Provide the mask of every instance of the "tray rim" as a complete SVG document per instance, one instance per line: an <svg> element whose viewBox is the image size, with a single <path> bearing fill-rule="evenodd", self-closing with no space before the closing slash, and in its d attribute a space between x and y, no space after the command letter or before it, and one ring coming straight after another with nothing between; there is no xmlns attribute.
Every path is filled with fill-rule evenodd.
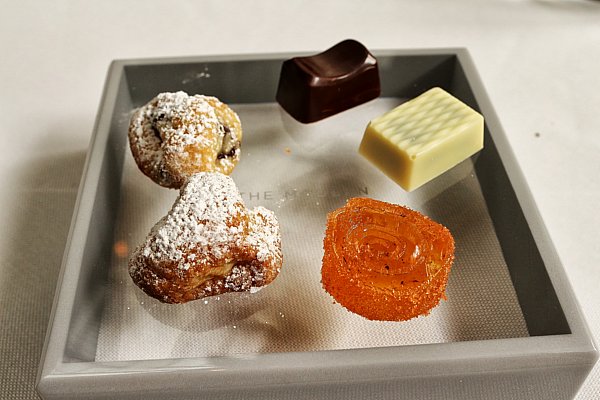
<svg viewBox="0 0 600 400"><path fill-rule="evenodd" d="M353 370L348 376L352 381L386 377L392 368L396 377L399 369L409 375L423 373L422 364L438 363L445 365L451 362L454 373L480 372L484 362L490 371L536 368L545 366L594 365L598 357L597 350L568 279L550 238L526 181L469 53L464 47L372 50L378 56L455 55L463 68L470 84L478 89L473 91L489 126L493 126L494 140L514 190L543 259L549 276L571 330L569 334L414 345L378 348L331 350L285 353L269 353L231 357L201 357L182 359L135 360L108 362L62 362L64 353L83 252L83 246L78 246L87 236L101 165L104 155L120 80L127 66L283 59L304 54L315 54L307 52L169 57L113 60L110 64L80 183L57 285L37 378L37 388L40 393L53 393L53 389L74 377L93 386L94 379L102 381L118 376L142 374L152 376L155 382L148 389L165 384L165 376L175 373L192 376L206 388L208 380L219 388L226 380L232 389L263 384L252 379L240 379L249 371L255 370L259 361L269 370L270 382L288 382L297 375L295 383L329 382L335 374L334 370ZM198 372L204 372L208 379L198 379ZM233 373L237 383L232 388L230 380ZM294 366L289 366L291 356L297 361ZM434 370L433 373L448 373Z"/></svg>

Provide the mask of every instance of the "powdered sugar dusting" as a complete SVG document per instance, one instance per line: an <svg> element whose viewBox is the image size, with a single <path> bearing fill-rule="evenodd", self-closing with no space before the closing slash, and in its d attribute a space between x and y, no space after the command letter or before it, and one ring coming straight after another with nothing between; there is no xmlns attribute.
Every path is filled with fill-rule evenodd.
<svg viewBox="0 0 600 400"><path fill-rule="evenodd" d="M280 246L279 229L276 218L273 212L259 205L252 210L253 218L255 222L254 226L260 229L252 229L246 239L248 245L257 249L257 259L262 262L266 262L268 258L275 254Z"/></svg>
<svg viewBox="0 0 600 400"><path fill-rule="evenodd" d="M165 258L177 262L183 260L183 251L194 249L201 253L205 253L210 250L211 255L216 259L221 259L230 252L232 246L240 246L243 240L242 229L236 226L229 226L235 218L239 218L244 211L242 200L233 181L221 174L215 173L200 173L191 177L181 190L180 196L167 216L157 224L151 233L152 239L150 243L150 257ZM195 252L188 261L192 263L197 261ZM188 269L190 265L180 264L181 268Z"/></svg>
<svg viewBox="0 0 600 400"><path fill-rule="evenodd" d="M183 90L175 93L161 93L154 100L138 110L132 120L132 128L135 132L134 142L143 150L139 156L142 163L150 163L158 168L164 153L170 151L182 153L187 145L198 144L209 146L213 144L210 136L198 134L208 129L216 138L219 122L214 109L207 101L208 97L200 95L188 96Z"/></svg>
<svg viewBox="0 0 600 400"><path fill-rule="evenodd" d="M189 95L182 91L173 93L167 92L158 94L154 99L136 111L131 120L129 131L129 139L134 157L142 170L159 184L169 187L180 187L188 176L199 171L218 171L229 175L239 159L242 134L240 120L236 113L215 97L200 95Z"/></svg>
<svg viewBox="0 0 600 400"><path fill-rule="evenodd" d="M263 286L271 282L278 275L282 262L281 241L278 222L273 212L262 207L247 210L233 180L229 177L219 173L202 172L194 175L181 188L179 196L169 213L154 226L143 244L136 251L129 263L129 272L136 283L149 294L166 302L182 302L231 291L248 291L253 287Z"/></svg>

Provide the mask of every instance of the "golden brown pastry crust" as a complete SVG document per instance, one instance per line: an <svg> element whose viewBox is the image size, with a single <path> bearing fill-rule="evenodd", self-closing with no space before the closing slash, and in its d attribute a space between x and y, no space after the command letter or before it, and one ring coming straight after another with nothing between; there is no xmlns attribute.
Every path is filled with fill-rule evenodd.
<svg viewBox="0 0 600 400"><path fill-rule="evenodd" d="M161 93L148 103L137 110L132 117L128 133L132 154L140 170L154 181L162 186L170 188L179 188L189 176L202 171L216 171L227 175L231 173L239 160L242 131L240 120L234 111L215 97L196 95L191 96L181 91L174 93Z"/></svg>
<svg viewBox="0 0 600 400"><path fill-rule="evenodd" d="M129 273L135 283L147 294L167 303L183 303L188 301L229 292L249 291L269 284L277 277L282 264L281 241L277 219L272 211L259 206L251 210L246 208L232 179L220 173L199 173L190 177L180 191L180 195L167 215L154 226L142 245L137 248L129 262Z"/></svg>
<svg viewBox="0 0 600 400"><path fill-rule="evenodd" d="M328 215L322 270L322 285L337 302L349 310L371 320L402 321L426 314L444 298L446 285L454 256L454 241L448 229L417 212L404 207L367 198L354 198L349 200L345 206L334 211Z"/></svg>

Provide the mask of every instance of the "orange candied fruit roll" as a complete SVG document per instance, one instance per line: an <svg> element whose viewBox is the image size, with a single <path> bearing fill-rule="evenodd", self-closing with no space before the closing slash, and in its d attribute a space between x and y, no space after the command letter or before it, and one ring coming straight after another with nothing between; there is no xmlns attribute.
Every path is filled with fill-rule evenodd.
<svg viewBox="0 0 600 400"><path fill-rule="evenodd" d="M454 258L454 239L447 228L416 211L400 206L368 198L352 198L342 207L328 214L322 270L322 283L325 290L340 304L349 310L370 320L393 321L402 321L426 314L444 298L448 277Z"/></svg>

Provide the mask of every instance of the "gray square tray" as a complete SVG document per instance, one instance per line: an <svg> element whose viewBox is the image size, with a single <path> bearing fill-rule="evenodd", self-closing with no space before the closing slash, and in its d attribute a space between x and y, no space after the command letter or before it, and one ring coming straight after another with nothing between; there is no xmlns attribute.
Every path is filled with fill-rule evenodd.
<svg viewBox="0 0 600 400"><path fill-rule="evenodd" d="M429 212L445 216L440 204L462 201L463 197L448 197L447 189L463 178L474 185L502 260L508 280L527 333L465 336L437 341L342 345L301 345L283 337L273 351L228 351L166 358L138 357L99 361L99 345L107 304L112 302L111 267L114 263L113 247L118 238L127 169L126 127L131 111L161 92L178 90L214 95L240 109L258 126L268 130L269 122L260 117L278 108L273 102L282 61L293 55L234 56L114 61L110 68L76 204L40 368L37 389L43 399L103 399L274 398L440 398L453 399L476 398L493 399L572 398L598 358L596 350L564 272L471 59L465 49L381 51L375 53L379 61L383 99L409 99L436 85L444 88L485 115L485 149L442 179L410 198L393 191L386 183L374 184L380 175L366 163L359 165L370 185L368 195L409 202L414 209L428 207ZM302 154L303 137L325 134L332 124L356 122L359 136L375 106L367 105L308 126L301 126L282 114L279 124L298 140L298 152L306 157L316 152L312 147ZM343 204L343 196L332 196L320 196L321 206L310 208L324 216L330 208ZM478 310L475 303L470 323L489 319L481 312L503 312L493 308ZM460 277L449 283L450 300L461 297ZM462 269L465 282L478 285L484 274L468 277L476 269ZM269 190L249 197L248 202L269 200L275 195ZM470 236L471 245L484 257L488 249ZM431 321L447 312L443 305L426 320ZM461 240L468 240L459 223L455 232ZM324 168L315 175L328 178L330 171ZM322 232L315 232L314 246L320 243ZM249 156L249 166L260 167L260 163ZM288 261L296 255L288 249ZM308 202L296 206L306 210Z"/></svg>

